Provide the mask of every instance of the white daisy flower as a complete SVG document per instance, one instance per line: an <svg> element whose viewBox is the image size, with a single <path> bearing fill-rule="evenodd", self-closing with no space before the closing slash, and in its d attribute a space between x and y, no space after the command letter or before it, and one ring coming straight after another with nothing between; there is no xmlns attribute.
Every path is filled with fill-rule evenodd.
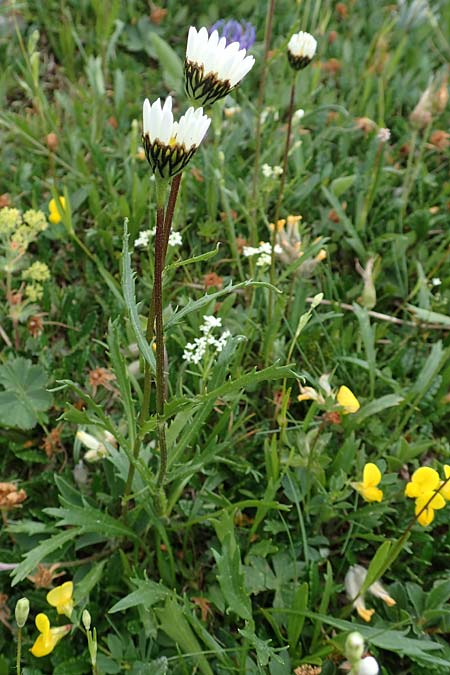
<svg viewBox="0 0 450 675"><path fill-rule="evenodd" d="M168 96L163 107L159 98L152 105L146 98L143 105L143 143L147 159L153 171L162 178L169 178L183 170L194 154L204 137L209 127L211 119L204 115L201 107L196 110L191 106L178 122L174 121L172 110L172 97Z"/></svg>
<svg viewBox="0 0 450 675"><path fill-rule="evenodd" d="M288 45L288 57L290 65L295 69L298 70L305 68L310 63L316 52L317 48L317 41L312 35L306 32L301 31L291 36Z"/></svg>
<svg viewBox="0 0 450 675"><path fill-rule="evenodd" d="M227 45L225 37L219 38L218 30L214 30L209 36L207 29L203 26L198 32L195 27L190 27L188 35L185 64L185 89L188 97L203 104L211 104L224 97L238 84L254 65L255 60L253 56L246 56L246 49L241 49L238 41Z"/></svg>

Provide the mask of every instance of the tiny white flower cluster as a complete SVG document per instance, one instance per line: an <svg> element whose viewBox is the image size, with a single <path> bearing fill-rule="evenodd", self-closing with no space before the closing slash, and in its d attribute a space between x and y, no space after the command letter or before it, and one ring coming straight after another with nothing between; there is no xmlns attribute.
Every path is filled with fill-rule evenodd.
<svg viewBox="0 0 450 675"><path fill-rule="evenodd" d="M222 318L206 314L203 318L203 323L200 327L201 337L195 338L193 342L186 344L183 355L183 359L190 363L199 364L202 360L208 351L211 356L221 352L231 334L228 330L223 331L218 338L213 335L213 329L222 327Z"/></svg>
<svg viewBox="0 0 450 675"><path fill-rule="evenodd" d="M261 170L264 177L269 178L278 177L282 175L283 171L282 167L277 165L273 167L272 168L268 163L262 165Z"/></svg>
<svg viewBox="0 0 450 675"><path fill-rule="evenodd" d="M256 262L256 266L261 267L267 266L271 264L271 258L272 248L270 242L260 242L260 247L243 246L243 256L248 257L258 255L258 258ZM282 248L277 244L275 246L275 254L282 254Z"/></svg>
<svg viewBox="0 0 450 675"><path fill-rule="evenodd" d="M261 125L264 125L270 115L272 115L275 122L279 121L279 112L275 107L271 106L269 106L262 111L260 115L260 121Z"/></svg>
<svg viewBox="0 0 450 675"><path fill-rule="evenodd" d="M305 113L305 111L304 110L300 108L301 109L296 110L293 115L293 122L296 123L300 122L303 117L304 117Z"/></svg>
<svg viewBox="0 0 450 675"><path fill-rule="evenodd" d="M135 240L134 245L135 247L146 248L148 245L151 237L155 236L156 232L156 228L152 228L154 229L141 231L138 238ZM181 246L182 244L182 236L180 232L175 231L171 231L168 241L168 245L172 247Z"/></svg>
<svg viewBox="0 0 450 675"><path fill-rule="evenodd" d="M377 135L377 139L382 143L386 143L390 139L391 135L390 129L386 128L380 128L378 131Z"/></svg>

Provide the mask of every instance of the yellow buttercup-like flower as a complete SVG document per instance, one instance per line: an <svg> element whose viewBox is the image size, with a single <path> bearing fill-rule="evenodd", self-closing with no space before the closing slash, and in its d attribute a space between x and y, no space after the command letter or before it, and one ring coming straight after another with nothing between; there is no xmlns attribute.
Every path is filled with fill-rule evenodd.
<svg viewBox="0 0 450 675"><path fill-rule="evenodd" d="M383 494L382 490L377 487L381 480L381 473L378 467L373 463L367 463L364 468L363 473L363 482L352 483L352 486L361 494L365 501L370 502L382 502Z"/></svg>
<svg viewBox="0 0 450 675"><path fill-rule="evenodd" d="M355 413L359 410L360 404L358 400L350 389L346 386L341 386L337 394L337 401L343 409L344 414Z"/></svg>
<svg viewBox="0 0 450 675"><path fill-rule="evenodd" d="M64 614L70 618L73 610L73 582L69 581L60 586L53 588L47 595L47 601L51 606L56 607L58 614Z"/></svg>
<svg viewBox="0 0 450 675"><path fill-rule="evenodd" d="M35 641L30 651L36 657L42 657L51 653L60 639L70 631L71 626L69 625L51 628L49 618L43 613L36 615L35 624L40 633L40 634Z"/></svg>
<svg viewBox="0 0 450 675"><path fill-rule="evenodd" d="M53 224L58 224L62 220L61 216L57 203L55 199L51 199L49 203L49 210L50 214L49 217L49 221ZM63 212L66 208L66 199L62 196L58 196L58 200L60 208Z"/></svg>

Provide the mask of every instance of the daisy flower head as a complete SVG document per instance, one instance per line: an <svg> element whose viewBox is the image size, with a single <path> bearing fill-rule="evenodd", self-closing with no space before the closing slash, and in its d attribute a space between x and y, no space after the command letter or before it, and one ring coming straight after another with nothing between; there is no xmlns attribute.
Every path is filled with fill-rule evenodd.
<svg viewBox="0 0 450 675"><path fill-rule="evenodd" d="M210 36L207 29L203 26L199 31L194 27L190 27L188 35L185 64L185 90L188 97L202 105L212 104L225 96L236 87L253 66L255 61L254 56L247 56L247 49L241 48L238 41L228 44L225 36L219 38L219 33L214 29Z"/></svg>
<svg viewBox="0 0 450 675"><path fill-rule="evenodd" d="M291 36L288 45L288 59L292 68L296 70L300 70L308 66L315 54L317 49L317 41L312 35L306 32L301 31Z"/></svg>
<svg viewBox="0 0 450 675"><path fill-rule="evenodd" d="M143 135L142 139L147 159L154 173L161 178L170 178L181 172L191 159L204 137L210 125L210 118L204 115L201 107L196 110L191 106L178 122L174 121L172 110L172 99L170 95L162 106L159 98L152 104L146 98L143 105Z"/></svg>

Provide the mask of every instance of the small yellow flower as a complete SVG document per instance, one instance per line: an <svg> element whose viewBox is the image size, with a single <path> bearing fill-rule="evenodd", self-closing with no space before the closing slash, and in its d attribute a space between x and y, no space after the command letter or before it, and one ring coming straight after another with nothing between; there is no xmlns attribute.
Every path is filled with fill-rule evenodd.
<svg viewBox="0 0 450 675"><path fill-rule="evenodd" d="M339 404L343 409L343 414L355 413L359 410L360 404L358 400L349 388L345 386L341 386L337 394L337 400Z"/></svg>
<svg viewBox="0 0 450 675"><path fill-rule="evenodd" d="M433 521L434 517L434 511L444 508L446 503L443 497L439 493L428 492L430 493L425 493L417 498L415 504L415 513L419 524L425 527ZM426 503L431 500L429 504ZM427 505L425 509L423 508Z"/></svg>
<svg viewBox="0 0 450 675"><path fill-rule="evenodd" d="M421 467L414 472L405 489L405 495L411 498L415 498L415 513L419 524L425 527L431 523L434 519L434 511L444 508L446 502L444 498L448 494L450 497L450 490L447 483L444 487L441 494L438 492L442 484L438 472L430 467ZM445 465L444 469L446 478L450 475L450 466Z"/></svg>
<svg viewBox="0 0 450 675"><path fill-rule="evenodd" d="M49 221L53 224L58 224L62 219L55 199L51 199L49 203L49 210L50 214L49 217ZM66 208L66 202L64 196L58 196L59 205L61 210L64 211Z"/></svg>
<svg viewBox="0 0 450 675"><path fill-rule="evenodd" d="M445 500L450 501L450 479L440 490L440 494L444 497ZM446 480L450 478L450 465L444 465L444 472L445 478ZM443 485L443 482L440 484Z"/></svg>
<svg viewBox="0 0 450 675"><path fill-rule="evenodd" d="M362 496L365 501L370 502L382 502L383 494L382 490L377 487L381 480L381 473L378 467L372 463L367 463L364 468L363 473L363 482L352 483L352 485Z"/></svg>
<svg viewBox="0 0 450 675"><path fill-rule="evenodd" d="M302 220L302 216L300 215L288 215L287 218L287 225L289 226L293 226L297 224Z"/></svg>
<svg viewBox="0 0 450 675"><path fill-rule="evenodd" d="M421 467L414 472L405 489L405 496L412 498L417 498L428 493L430 497L433 491L437 490L440 484L440 480L438 472L430 467Z"/></svg>
<svg viewBox="0 0 450 675"><path fill-rule="evenodd" d="M47 601L51 606L56 607L58 614L64 614L70 618L73 610L73 582L69 581L51 590L47 595Z"/></svg>
<svg viewBox="0 0 450 675"><path fill-rule="evenodd" d="M43 613L36 615L35 624L40 633L40 634L35 641L30 651L36 657L42 657L51 653L60 639L70 631L71 626L67 625L59 627L51 628L48 617Z"/></svg>

